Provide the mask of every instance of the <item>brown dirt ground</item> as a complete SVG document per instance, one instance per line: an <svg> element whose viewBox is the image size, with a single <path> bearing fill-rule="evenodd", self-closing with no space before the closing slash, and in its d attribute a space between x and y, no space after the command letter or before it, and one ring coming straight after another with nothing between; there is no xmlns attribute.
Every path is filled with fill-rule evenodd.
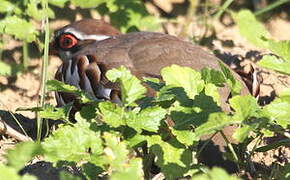
<svg viewBox="0 0 290 180"><path fill-rule="evenodd" d="M250 63L256 67L263 80L260 89L260 97L272 96L272 92L278 93L285 88L290 86L290 78L281 74L266 70L255 66L255 62L259 60L259 56L268 53L264 50L258 49L241 37L236 26L225 26L219 22L215 22L214 26L216 30L217 38L213 43L212 50L218 50L220 55L227 55L231 61L238 61L245 64ZM41 70L40 65L41 63L39 58L32 58L29 63L29 72L25 73L19 74L16 79L8 79L5 77L0 77L0 85L4 85L7 88L0 91L0 110L15 112L17 108L22 107L28 108L37 106L38 99L37 94L40 84L40 72ZM290 40L290 22L282 19L283 18L273 18L265 25L275 38L279 40ZM269 167L274 164L281 161L277 158L282 154L286 159L281 164L288 162L290 155L290 150L286 147L282 147L272 152L262 153L256 153L252 161L261 163ZM0 135L0 163L6 162L3 156L7 150L13 147L17 142L16 140L5 135ZM51 79L57 68L61 62L56 57L51 57L49 65L49 78ZM181 27L171 24L166 24L167 31L173 34L178 34L178 30ZM203 30L203 28L198 26L193 26L194 31L193 35L200 36ZM50 24L53 28L62 26L67 23L65 20ZM10 44L6 44L7 48L12 50L15 46L19 46L19 43L9 40ZM34 113L28 112L18 112L23 115L32 119L35 118ZM46 101L54 104L53 94L50 93ZM19 52L14 52L13 57L18 63L20 58ZM228 47L225 43L227 41L233 43L233 47ZM255 56L248 57L252 52ZM226 18L225 21L229 21ZM12 84L11 81L15 81Z"/></svg>

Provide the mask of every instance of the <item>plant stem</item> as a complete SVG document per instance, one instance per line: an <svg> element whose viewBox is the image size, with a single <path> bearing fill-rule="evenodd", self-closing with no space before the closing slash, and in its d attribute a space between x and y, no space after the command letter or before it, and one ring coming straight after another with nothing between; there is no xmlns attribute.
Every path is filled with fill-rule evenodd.
<svg viewBox="0 0 290 180"><path fill-rule="evenodd" d="M49 44L49 23L48 16L49 15L45 14L44 20L43 20L45 24L45 36L44 49L44 53L42 61L42 70L41 85L40 106L43 107L44 105L46 90L47 72L48 62ZM37 140L40 141L41 139L42 129L43 119L39 117L39 114L37 117ZM48 3L47 0L41 0L43 9L47 12L48 7Z"/></svg>
<svg viewBox="0 0 290 180"><path fill-rule="evenodd" d="M254 13L255 16L258 16L277 7L285 3L290 2L290 0L279 0L281 1L277 1L267 6L266 7L259 10Z"/></svg>
<svg viewBox="0 0 290 180"><path fill-rule="evenodd" d="M199 0L190 0L190 6L187 12L186 19L181 31L179 35L177 36L183 38L187 37L188 33L188 29L189 29L191 22L192 24L192 19L196 11L197 4L199 3Z"/></svg>
<svg viewBox="0 0 290 180"><path fill-rule="evenodd" d="M223 14L233 1L234 0L227 0L220 8L219 10L214 17L214 19L219 19L222 14Z"/></svg>
<svg viewBox="0 0 290 180"><path fill-rule="evenodd" d="M218 132L215 132L210 138L206 140L198 151L197 151L196 156L197 160L199 158L200 154L203 150L209 143L212 139Z"/></svg>
<svg viewBox="0 0 290 180"><path fill-rule="evenodd" d="M24 70L27 70L28 66L28 60L29 62L28 57L28 43L24 41L23 42L23 48L22 46L23 54L23 64Z"/></svg>
<svg viewBox="0 0 290 180"><path fill-rule="evenodd" d="M227 145L233 156L235 161L238 162L239 160L237 155L235 151L234 150L233 146L232 145L227 138L223 132L224 131L220 131L221 134L225 141L226 141Z"/></svg>

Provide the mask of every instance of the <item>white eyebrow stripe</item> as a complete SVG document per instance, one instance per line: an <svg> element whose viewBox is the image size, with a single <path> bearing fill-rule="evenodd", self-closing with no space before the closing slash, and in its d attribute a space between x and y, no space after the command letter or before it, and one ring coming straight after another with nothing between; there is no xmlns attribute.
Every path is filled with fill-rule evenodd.
<svg viewBox="0 0 290 180"><path fill-rule="evenodd" d="M87 35L81 32L77 31L73 28L70 27L70 28L65 29L64 32L71 33L77 37L75 38L81 39L79 40L84 40L93 39L97 41L100 41L111 38L113 36L103 35Z"/></svg>

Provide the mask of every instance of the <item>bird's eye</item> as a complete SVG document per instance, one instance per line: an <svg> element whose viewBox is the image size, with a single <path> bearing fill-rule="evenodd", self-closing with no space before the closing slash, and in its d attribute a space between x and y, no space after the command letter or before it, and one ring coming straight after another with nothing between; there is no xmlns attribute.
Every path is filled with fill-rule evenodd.
<svg viewBox="0 0 290 180"><path fill-rule="evenodd" d="M72 48L72 47L76 45L78 41L73 35L69 34L62 34L64 35L60 36L59 40L59 44L61 48L66 49Z"/></svg>

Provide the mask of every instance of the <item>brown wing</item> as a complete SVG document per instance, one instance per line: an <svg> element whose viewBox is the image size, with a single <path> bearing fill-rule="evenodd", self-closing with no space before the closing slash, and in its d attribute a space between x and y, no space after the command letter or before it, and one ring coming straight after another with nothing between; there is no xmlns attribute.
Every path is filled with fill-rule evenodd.
<svg viewBox="0 0 290 180"><path fill-rule="evenodd" d="M146 76L159 77L160 70L164 67L174 64L191 67L196 70L200 70L205 67L216 69L220 69L219 64L220 60L211 54L205 51L198 46L193 45L192 43L183 41L173 36L159 33L145 32L138 32L134 33L131 33L119 36L92 44L79 53L79 55L94 54L97 58L98 63L105 65L106 69L114 68L123 65L130 69L138 77ZM229 107L224 105L230 93L229 89L225 87L220 89L221 99L224 110L229 110ZM242 83L243 87L242 94L248 94L249 92L243 81L241 79L236 73L232 71L235 77Z"/></svg>

